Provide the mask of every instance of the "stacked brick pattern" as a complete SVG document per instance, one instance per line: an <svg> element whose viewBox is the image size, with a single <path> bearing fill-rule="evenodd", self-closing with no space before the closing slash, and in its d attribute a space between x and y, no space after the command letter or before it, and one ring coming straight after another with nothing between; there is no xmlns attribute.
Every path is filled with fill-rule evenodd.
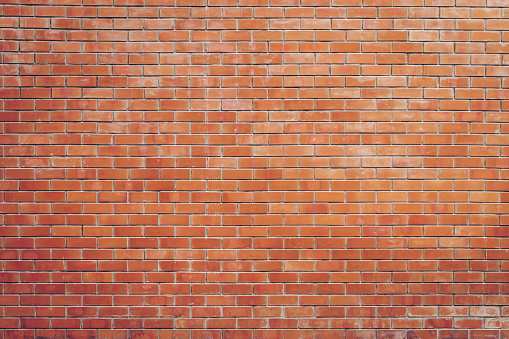
<svg viewBox="0 0 509 339"><path fill-rule="evenodd" d="M2 0L0 21L1 75L0 101L1 205L0 337L9 338L375 338L509 338L509 210L507 205L509 184L509 1L501 0Z"/></svg>

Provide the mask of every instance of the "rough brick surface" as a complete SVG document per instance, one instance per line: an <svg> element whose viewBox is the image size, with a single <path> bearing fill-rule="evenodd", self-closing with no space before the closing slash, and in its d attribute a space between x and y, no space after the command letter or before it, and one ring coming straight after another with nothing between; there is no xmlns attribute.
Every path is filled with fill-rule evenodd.
<svg viewBox="0 0 509 339"><path fill-rule="evenodd" d="M409 338L509 338L509 123L509 0L1 0L0 11L0 117L0 201L0 338Z"/></svg>

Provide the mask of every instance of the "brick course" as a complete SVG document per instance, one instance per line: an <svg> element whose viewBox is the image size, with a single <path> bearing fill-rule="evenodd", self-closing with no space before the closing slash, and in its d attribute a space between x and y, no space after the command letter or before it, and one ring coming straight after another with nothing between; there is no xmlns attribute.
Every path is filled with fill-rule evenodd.
<svg viewBox="0 0 509 339"><path fill-rule="evenodd" d="M0 117L0 226L0 338L509 338L509 52L509 1L503 0L2 0L0 7Z"/></svg>

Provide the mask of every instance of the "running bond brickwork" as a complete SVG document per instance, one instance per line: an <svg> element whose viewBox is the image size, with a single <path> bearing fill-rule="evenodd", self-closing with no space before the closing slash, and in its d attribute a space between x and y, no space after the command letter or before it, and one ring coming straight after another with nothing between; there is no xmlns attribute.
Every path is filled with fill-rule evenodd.
<svg viewBox="0 0 509 339"><path fill-rule="evenodd" d="M0 338L509 338L509 0L1 0L0 176Z"/></svg>

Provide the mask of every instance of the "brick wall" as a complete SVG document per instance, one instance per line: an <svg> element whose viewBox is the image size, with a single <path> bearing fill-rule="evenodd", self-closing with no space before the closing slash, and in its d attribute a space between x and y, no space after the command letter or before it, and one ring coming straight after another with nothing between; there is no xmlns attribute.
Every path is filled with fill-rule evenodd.
<svg viewBox="0 0 509 339"><path fill-rule="evenodd" d="M509 338L509 181L509 1L501 0L2 0L0 23L1 75L0 79L1 207L0 338L327 338Z"/></svg>

